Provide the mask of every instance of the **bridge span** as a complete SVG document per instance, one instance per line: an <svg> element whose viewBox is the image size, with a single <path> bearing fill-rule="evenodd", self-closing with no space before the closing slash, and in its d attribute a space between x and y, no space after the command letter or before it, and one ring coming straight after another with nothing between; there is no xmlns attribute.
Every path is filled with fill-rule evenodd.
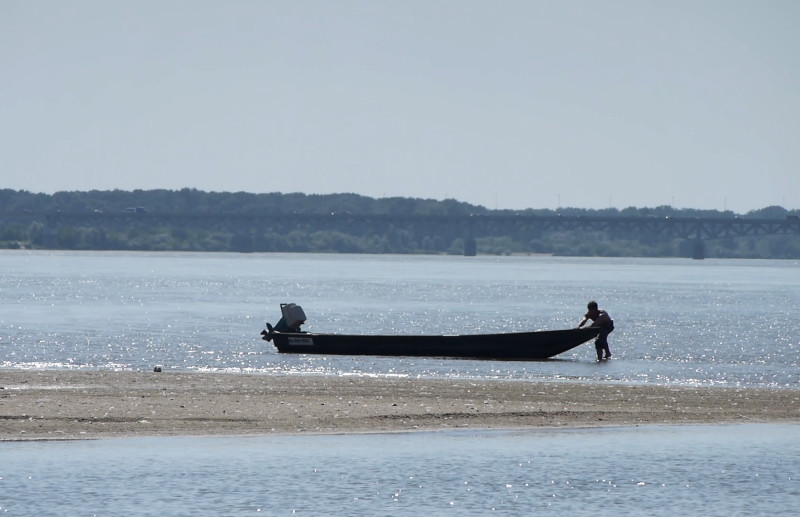
<svg viewBox="0 0 800 517"><path fill-rule="evenodd" d="M121 212L94 212L90 213L58 212L43 214L19 213L0 214L0 220L44 220L48 228L63 226L213 228L234 232L250 229L275 231L279 233L305 229L337 231L345 233L380 233L399 228L422 230L429 234L461 234L465 240L464 255L475 255L477 251L476 238L511 235L523 232L603 232L613 235L649 235L693 241L694 258L704 258L704 240L783 234L800 234L800 218L792 214L783 219L768 219L737 217L703 218L687 217L634 217L610 216L498 214L442 215L363 214L340 212L321 214L305 213L190 213L125 211Z"/></svg>
<svg viewBox="0 0 800 517"><path fill-rule="evenodd" d="M253 232L268 232L285 235L291 232L334 231L353 235L384 234L399 230L407 230L421 235L460 236L464 241L464 254L470 256L477 254L477 239L488 237L518 236L523 235L532 238L549 233L596 232L622 238L634 236L681 239L692 243L694 258L704 258L706 240L771 235L800 235L800 218L792 214L780 219L737 217L644 217L564 215L495 214L440 215L418 214L364 214L344 212L326 213L240 213L150 212L142 209L110 212L51 212L47 213L15 212L0 212L0 222L28 224L39 220L52 235L61 227L91 227L122 230L134 228L186 228L209 229L235 234Z"/></svg>

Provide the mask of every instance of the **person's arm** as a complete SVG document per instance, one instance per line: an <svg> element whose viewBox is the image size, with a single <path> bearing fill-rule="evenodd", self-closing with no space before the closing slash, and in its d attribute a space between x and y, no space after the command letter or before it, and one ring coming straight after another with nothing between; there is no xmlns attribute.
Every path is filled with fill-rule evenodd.
<svg viewBox="0 0 800 517"><path fill-rule="evenodd" d="M580 328L585 324L586 324L589 319L587 316L584 316L584 317L578 325L578 328Z"/></svg>

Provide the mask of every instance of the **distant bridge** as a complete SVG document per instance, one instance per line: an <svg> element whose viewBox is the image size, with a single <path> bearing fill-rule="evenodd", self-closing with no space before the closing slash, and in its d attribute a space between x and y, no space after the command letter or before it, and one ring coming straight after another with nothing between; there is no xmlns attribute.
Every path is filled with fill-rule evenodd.
<svg viewBox="0 0 800 517"><path fill-rule="evenodd" d="M636 233L690 240L695 242L694 258L704 258L703 240L781 234L800 234L800 218L792 214L782 219L657 217L571 216L554 215L550 216L505 214L499 215L415 215L334 213L324 214L286 213L237 214L231 213L184 213L150 212L129 210L122 212L97 212L89 213L57 212L45 214L16 213L0 213L0 220L45 220L47 227L70 226L160 226L189 228L194 227L240 228L265 227L288 231L301 227L350 233L367 232L381 233L392 228L423 228L429 232L458 232L465 237L465 255L476 255L475 238L507 235L523 231L557 232L588 231L628 234Z"/></svg>

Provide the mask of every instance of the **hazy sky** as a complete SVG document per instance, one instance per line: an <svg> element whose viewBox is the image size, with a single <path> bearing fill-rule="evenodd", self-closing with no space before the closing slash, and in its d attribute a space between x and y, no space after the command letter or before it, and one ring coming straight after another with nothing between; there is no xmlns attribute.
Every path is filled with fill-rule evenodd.
<svg viewBox="0 0 800 517"><path fill-rule="evenodd" d="M0 0L0 187L51 193L60 190L190 188L212 191L356 193L374 197L401 196L459 200L494 208L618 207L668 205L744 212L773 205L800 209L800 1L675 0L299 1L120 1Z"/></svg>

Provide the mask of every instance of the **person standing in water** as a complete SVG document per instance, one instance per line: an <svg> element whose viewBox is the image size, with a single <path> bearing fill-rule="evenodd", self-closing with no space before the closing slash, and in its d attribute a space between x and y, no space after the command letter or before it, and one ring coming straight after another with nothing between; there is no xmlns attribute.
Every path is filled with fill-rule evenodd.
<svg viewBox="0 0 800 517"><path fill-rule="evenodd" d="M595 345L598 361L605 359L609 359L611 356L607 339L608 335L614 330L614 322L606 311L598 308L598 304L594 301L590 301L587 306L588 310L583 319L578 325L578 329L582 327L590 320L592 321L591 327L597 327L602 329L595 341Z"/></svg>

